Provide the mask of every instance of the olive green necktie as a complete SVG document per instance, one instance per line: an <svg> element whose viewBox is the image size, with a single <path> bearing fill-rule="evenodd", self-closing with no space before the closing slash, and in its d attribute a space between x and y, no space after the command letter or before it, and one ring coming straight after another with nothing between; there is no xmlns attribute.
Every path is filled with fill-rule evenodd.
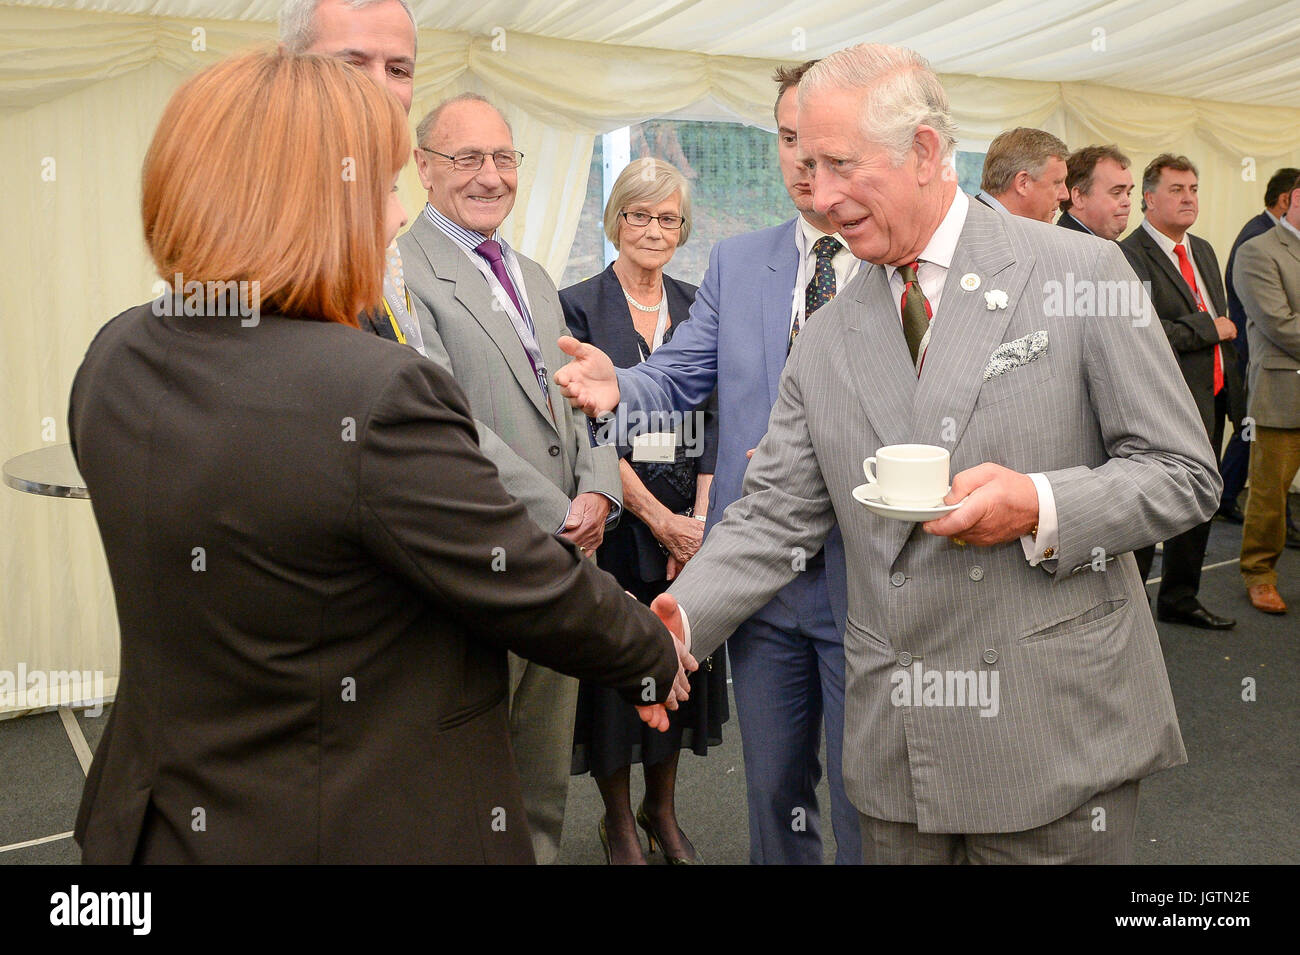
<svg viewBox="0 0 1300 955"><path fill-rule="evenodd" d="M932 315L931 307L920 286L917 274L918 261L898 267L905 284L901 300L901 311L904 334L914 366L918 359L921 343L928 329Z"/></svg>

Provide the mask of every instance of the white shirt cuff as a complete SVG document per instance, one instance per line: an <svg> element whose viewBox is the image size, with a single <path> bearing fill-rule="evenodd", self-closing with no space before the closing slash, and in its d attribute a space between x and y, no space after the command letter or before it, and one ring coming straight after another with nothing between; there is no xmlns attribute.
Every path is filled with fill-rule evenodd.
<svg viewBox="0 0 1300 955"><path fill-rule="evenodd" d="M692 642L690 624L685 609L678 603L678 609L682 619L683 627L683 632L685 640L685 646L688 652L691 650Z"/></svg>
<svg viewBox="0 0 1300 955"><path fill-rule="evenodd" d="M1037 566L1045 560L1055 559L1059 545L1059 529L1054 498L1050 484L1043 473L1032 473L1027 476L1033 481L1038 495L1039 511L1037 535L1025 535L1020 538L1025 557L1031 566Z"/></svg>

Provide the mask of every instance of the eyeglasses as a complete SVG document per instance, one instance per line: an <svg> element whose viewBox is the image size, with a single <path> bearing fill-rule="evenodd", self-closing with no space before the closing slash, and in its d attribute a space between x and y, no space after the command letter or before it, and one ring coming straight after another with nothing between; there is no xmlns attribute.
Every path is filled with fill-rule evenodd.
<svg viewBox="0 0 1300 955"><path fill-rule="evenodd" d="M492 157L496 170L515 170L521 165L524 154L518 150L500 151L488 154L479 152L464 153L458 156L449 155L424 147L417 147L421 150L441 157L450 161L453 167L458 171L478 171L482 168L488 156Z"/></svg>
<svg viewBox="0 0 1300 955"><path fill-rule="evenodd" d="M635 211L630 213L623 211L619 214L631 225L638 228L646 228L651 221L657 220L663 230L675 231L681 228L685 221L682 216L673 214L665 214L658 216L654 216L642 211Z"/></svg>

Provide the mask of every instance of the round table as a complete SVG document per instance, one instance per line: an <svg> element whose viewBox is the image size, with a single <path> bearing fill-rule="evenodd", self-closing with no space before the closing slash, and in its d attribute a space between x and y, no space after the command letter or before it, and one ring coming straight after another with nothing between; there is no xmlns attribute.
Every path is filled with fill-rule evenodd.
<svg viewBox="0 0 1300 955"><path fill-rule="evenodd" d="M13 457L3 465L4 484L21 491L51 497L89 500L89 492L73 458L70 444L64 443L45 447Z"/></svg>
<svg viewBox="0 0 1300 955"><path fill-rule="evenodd" d="M20 491L49 497L88 500L89 492L73 458L70 444L65 443L45 447L18 455L3 464L3 483ZM72 744L84 774L88 772L92 757L92 752L72 712L72 706L87 706L99 701L81 700L69 705L58 705L57 711Z"/></svg>

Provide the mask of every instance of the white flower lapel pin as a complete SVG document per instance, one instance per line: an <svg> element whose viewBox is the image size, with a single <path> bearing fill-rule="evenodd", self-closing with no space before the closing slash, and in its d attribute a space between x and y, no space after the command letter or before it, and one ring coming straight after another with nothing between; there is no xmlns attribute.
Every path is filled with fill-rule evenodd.
<svg viewBox="0 0 1300 955"><path fill-rule="evenodd" d="M990 310L999 309L1005 309L1008 305L1008 297L1005 291L998 289L994 289L985 292L986 307Z"/></svg>

